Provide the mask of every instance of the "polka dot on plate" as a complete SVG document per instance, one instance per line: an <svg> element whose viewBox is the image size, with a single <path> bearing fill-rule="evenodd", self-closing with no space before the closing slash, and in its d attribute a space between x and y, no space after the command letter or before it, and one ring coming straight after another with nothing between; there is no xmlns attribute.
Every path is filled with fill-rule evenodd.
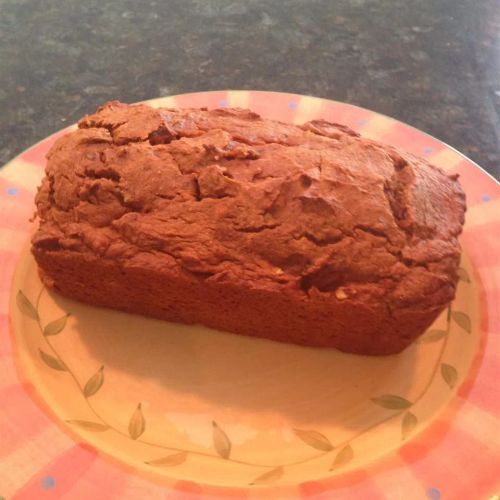
<svg viewBox="0 0 500 500"><path fill-rule="evenodd" d="M483 202L487 203L487 202L491 201L491 197L487 194L483 194L481 198Z"/></svg>
<svg viewBox="0 0 500 500"><path fill-rule="evenodd" d="M426 496L431 500L439 500L441 497L441 493L439 489L434 487L430 487L432 488L428 488L426 492Z"/></svg>
<svg viewBox="0 0 500 500"><path fill-rule="evenodd" d="M56 481L54 477L52 476L46 476L42 478L41 483L43 489L48 490L53 489L56 485Z"/></svg>
<svg viewBox="0 0 500 500"><path fill-rule="evenodd" d="M296 109L298 105L298 103L293 101L288 103L288 108L292 109Z"/></svg>
<svg viewBox="0 0 500 500"><path fill-rule="evenodd" d="M14 187L10 187L9 189L8 187L6 191L9 196L14 196L18 193L18 189Z"/></svg>
<svg viewBox="0 0 500 500"><path fill-rule="evenodd" d="M367 120L365 119L361 119L357 121L357 125L360 126L362 126L366 124L367 122Z"/></svg>
<svg viewBox="0 0 500 500"><path fill-rule="evenodd" d="M222 108L228 107L228 103L227 100L223 99L224 100L219 101L219 106Z"/></svg>
<svg viewBox="0 0 500 500"><path fill-rule="evenodd" d="M433 153L433 148L431 147L425 147L423 150L423 152L425 155L429 155Z"/></svg>

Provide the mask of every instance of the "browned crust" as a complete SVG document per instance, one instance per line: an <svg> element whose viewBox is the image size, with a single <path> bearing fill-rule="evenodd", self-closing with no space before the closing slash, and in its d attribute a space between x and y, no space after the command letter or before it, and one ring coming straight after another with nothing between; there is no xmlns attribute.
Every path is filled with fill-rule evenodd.
<svg viewBox="0 0 500 500"><path fill-rule="evenodd" d="M457 238L462 229L465 207L464 196L457 179L413 156L366 139L341 126L318 120L299 127L261 119L257 114L243 110L160 110L111 102L81 121L79 130L60 138L48 154L47 174L36 198L40 227L33 239L33 252L48 282L62 293L87 302L179 322L197 322L222 330L308 345L333 346L346 351L370 354L387 354L401 351L433 321L454 295L460 251Z"/></svg>

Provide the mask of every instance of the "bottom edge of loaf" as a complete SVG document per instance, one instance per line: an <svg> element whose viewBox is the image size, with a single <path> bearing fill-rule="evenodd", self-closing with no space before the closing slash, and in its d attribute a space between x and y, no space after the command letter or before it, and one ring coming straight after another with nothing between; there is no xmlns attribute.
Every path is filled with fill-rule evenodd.
<svg viewBox="0 0 500 500"><path fill-rule="evenodd" d="M242 335L313 347L331 347L347 353L366 355L389 355L401 352L426 330L444 308L442 304L429 312L410 309L397 311L388 317L384 308L352 306L322 303L305 305L284 294L260 290L243 290L218 283L208 284L194 279L185 281L178 277L170 277L152 271L122 267L113 262L100 259L82 259L70 253L45 252L34 252L44 283L51 289L63 295L92 305L114 309L167 321L188 324L200 324L214 329Z"/></svg>

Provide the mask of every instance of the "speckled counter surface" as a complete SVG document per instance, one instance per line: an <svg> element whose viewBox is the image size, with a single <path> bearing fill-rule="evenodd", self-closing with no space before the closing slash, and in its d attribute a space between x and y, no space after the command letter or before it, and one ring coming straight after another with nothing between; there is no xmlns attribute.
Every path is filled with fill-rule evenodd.
<svg viewBox="0 0 500 500"><path fill-rule="evenodd" d="M216 89L254 89L283 91L314 95L352 103L392 116L415 126L450 144L477 162L496 177L500 177L500 7L498 0L318 0L243 1L185 0L58 1L0 0L0 163L4 163L34 142L71 123L103 102L116 98L129 102L171 94Z"/></svg>

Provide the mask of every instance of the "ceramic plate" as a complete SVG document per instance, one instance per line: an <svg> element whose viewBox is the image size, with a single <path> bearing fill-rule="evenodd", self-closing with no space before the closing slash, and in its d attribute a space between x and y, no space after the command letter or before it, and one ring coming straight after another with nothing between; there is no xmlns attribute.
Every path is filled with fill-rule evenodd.
<svg viewBox="0 0 500 500"><path fill-rule="evenodd" d="M43 175L44 155L63 130L31 148L0 170L0 264L3 275L0 285L0 497L20 499L65 498L113 499L272 498L453 499L492 498L497 493L500 464L500 400L498 386L500 359L499 305L500 301L500 186L476 165L434 138L387 117L346 104L304 96L266 92L230 91L190 94L153 100L150 104L174 107L248 107L266 117L297 123L319 118L346 124L362 134L409 150L451 173L459 173L468 201L467 221L461 241L464 249L457 298L418 342L399 355L378 358L349 355L330 349L307 348L242 337L195 326L173 324L93 307L60 297L44 289L29 251L34 192Z"/></svg>

